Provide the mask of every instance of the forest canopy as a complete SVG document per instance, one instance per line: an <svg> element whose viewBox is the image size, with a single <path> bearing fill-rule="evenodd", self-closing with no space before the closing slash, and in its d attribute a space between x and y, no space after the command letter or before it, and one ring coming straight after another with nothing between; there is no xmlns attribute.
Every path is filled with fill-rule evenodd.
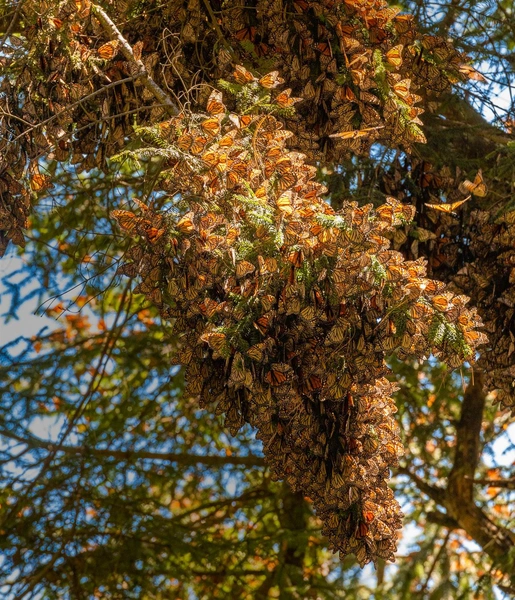
<svg viewBox="0 0 515 600"><path fill-rule="evenodd" d="M257 0L247 3L213 0L170 1L0 0L0 246L4 318L12 323L36 306L48 327L5 341L0 349L1 535L0 587L6 598L490 598L515 595L514 453L515 381L515 248L513 59L515 19L511 2L414 2L393 6L381 0Z"/></svg>

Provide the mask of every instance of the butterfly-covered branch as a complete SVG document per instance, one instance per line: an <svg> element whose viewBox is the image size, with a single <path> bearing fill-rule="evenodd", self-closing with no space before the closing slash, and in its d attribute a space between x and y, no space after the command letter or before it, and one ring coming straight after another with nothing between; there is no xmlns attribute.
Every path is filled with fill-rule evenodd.
<svg viewBox="0 0 515 600"><path fill-rule="evenodd" d="M134 71L133 75L142 81L143 85L151 92L159 103L163 105L170 114L175 115L179 114L179 109L164 90L152 79L140 57L136 56L133 49L107 14L99 5L91 4L91 11L98 19L102 26L110 36L120 47L122 53L131 66Z"/></svg>

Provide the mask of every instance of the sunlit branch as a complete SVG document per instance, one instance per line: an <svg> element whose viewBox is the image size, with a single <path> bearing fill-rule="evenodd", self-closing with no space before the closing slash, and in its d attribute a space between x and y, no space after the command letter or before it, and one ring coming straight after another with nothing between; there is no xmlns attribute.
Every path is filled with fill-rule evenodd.
<svg viewBox="0 0 515 600"><path fill-rule="evenodd" d="M515 478L503 479L489 479L485 478L485 479L480 478L478 479L472 479L472 483L481 485L485 485L491 487L513 489L515 490ZM466 477L466 479L471 479L470 477Z"/></svg>
<svg viewBox="0 0 515 600"><path fill-rule="evenodd" d="M91 9L93 13L98 19L106 32L120 43L120 48L123 55L130 64L137 69L137 77L140 78L143 84L153 95L160 103L164 104L172 115L176 115L180 112L177 107L164 91L158 86L148 73L145 66L141 60L137 60L130 45L121 33L114 23L100 6L92 4Z"/></svg>

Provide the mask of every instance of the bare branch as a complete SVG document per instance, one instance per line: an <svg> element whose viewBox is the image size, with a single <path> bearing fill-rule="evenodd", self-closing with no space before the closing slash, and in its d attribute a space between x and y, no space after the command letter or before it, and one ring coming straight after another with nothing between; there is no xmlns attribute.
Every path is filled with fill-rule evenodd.
<svg viewBox="0 0 515 600"><path fill-rule="evenodd" d="M515 478L503 479L488 479L472 479L473 484L485 485L491 487L501 488L514 489L515 491ZM469 479L468 477L465 478Z"/></svg>
<svg viewBox="0 0 515 600"><path fill-rule="evenodd" d="M443 504L445 496L445 490L431 485L414 473L406 467L400 466L397 469L397 473L408 476L419 489L421 491L432 499L439 504Z"/></svg>

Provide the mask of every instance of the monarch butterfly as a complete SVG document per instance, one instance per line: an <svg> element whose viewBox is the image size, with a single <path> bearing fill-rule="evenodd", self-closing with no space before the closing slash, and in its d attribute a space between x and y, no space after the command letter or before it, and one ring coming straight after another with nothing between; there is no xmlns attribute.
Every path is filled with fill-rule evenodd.
<svg viewBox="0 0 515 600"><path fill-rule="evenodd" d="M77 9L78 14L77 16L81 19L85 19L88 15L89 17L91 6L91 0L75 0L75 4Z"/></svg>
<svg viewBox="0 0 515 600"><path fill-rule="evenodd" d="M229 148L234 145L234 142L235 132L233 131L222 137L218 142L218 146L224 148Z"/></svg>
<svg viewBox="0 0 515 600"><path fill-rule="evenodd" d="M306 0L294 0L293 5L298 14L309 11L310 6L309 2Z"/></svg>
<svg viewBox="0 0 515 600"><path fill-rule="evenodd" d="M272 71L264 76L258 80L259 85L263 87L268 89L272 89L283 83L284 83L284 79L279 76L279 71Z"/></svg>
<svg viewBox="0 0 515 600"><path fill-rule="evenodd" d="M369 92L364 91L360 91L360 99L362 102L366 102L372 104L378 105L380 104L380 100L376 95Z"/></svg>
<svg viewBox="0 0 515 600"><path fill-rule="evenodd" d="M411 317L415 319L419 319L425 315L429 312L429 307L424 304L420 302L417 302L411 306L409 312Z"/></svg>
<svg viewBox="0 0 515 600"><path fill-rule="evenodd" d="M253 76L251 72L250 72L241 65L235 65L235 71L233 72L233 76L237 83L244 85L248 83L256 81L256 77ZM244 30L239 30L242 31ZM236 34L237 35L238 31Z"/></svg>
<svg viewBox="0 0 515 600"><path fill-rule="evenodd" d="M322 388L322 381L320 377L316 375L312 374L307 379L304 383L304 387L307 391L311 392Z"/></svg>
<svg viewBox="0 0 515 600"><path fill-rule="evenodd" d="M322 56L325 56L332 57L332 49L330 43L326 41L327 42L322 42L318 43L316 47L319 52L321 52Z"/></svg>
<svg viewBox="0 0 515 600"><path fill-rule="evenodd" d="M470 79L482 82L486 82L487 81L485 77L470 65L462 64L459 67L459 71Z"/></svg>
<svg viewBox="0 0 515 600"><path fill-rule="evenodd" d="M243 260L239 261L236 265L236 276L240 278L245 276L255 271L255 266L251 263L247 261Z"/></svg>
<svg viewBox="0 0 515 600"><path fill-rule="evenodd" d="M261 362L265 359L267 346L264 342L262 342L252 346L247 350L247 354L249 357L257 362Z"/></svg>
<svg viewBox="0 0 515 600"><path fill-rule="evenodd" d="M192 154L200 154L203 150L207 142L207 138L202 136L197 136L193 141L190 150Z"/></svg>
<svg viewBox="0 0 515 600"><path fill-rule="evenodd" d="M177 139L177 144L179 148L180 149L186 152L190 149L193 143L194 138L192 134L191 134L187 132L183 134Z"/></svg>
<svg viewBox="0 0 515 600"><path fill-rule="evenodd" d="M278 364L273 364L271 370L266 374L265 379L270 385L274 386L278 386L284 384L288 379L287 372L292 369L288 365L284 365L280 363L276 363Z"/></svg>
<svg viewBox="0 0 515 600"><path fill-rule="evenodd" d="M113 40L106 43L101 46L97 49L97 53L99 57L105 60L111 60L117 53L120 42L117 40Z"/></svg>
<svg viewBox="0 0 515 600"><path fill-rule="evenodd" d="M403 45L399 44L400 45L395 46L388 51L385 56L388 63L396 67L400 67L403 61L402 57Z"/></svg>
<svg viewBox="0 0 515 600"><path fill-rule="evenodd" d="M464 337L466 342L471 343L477 343L477 345L487 343L488 339L486 335L482 333L473 330L469 330L463 332Z"/></svg>
<svg viewBox="0 0 515 600"><path fill-rule="evenodd" d="M291 91L293 91L289 88L282 92L275 98L275 102L280 106L284 108L287 108L292 106L296 103L302 100L302 98L291 97Z"/></svg>
<svg viewBox="0 0 515 600"><path fill-rule="evenodd" d="M295 250L289 255L288 260L295 268L299 268L302 266L304 259L304 254L302 250Z"/></svg>
<svg viewBox="0 0 515 600"><path fill-rule="evenodd" d="M229 117L230 121L239 129L243 129L252 123L253 119L252 115L241 115L241 116L234 114L230 114Z"/></svg>
<svg viewBox="0 0 515 600"><path fill-rule="evenodd" d="M201 341L207 343L211 349L215 351L220 353L224 348L226 344L226 336L222 333L212 332L204 334L200 337Z"/></svg>
<svg viewBox="0 0 515 600"><path fill-rule="evenodd" d="M435 296L431 299L433 306L444 313L447 309L449 304L449 300L445 296L439 295L440 296Z"/></svg>
<svg viewBox="0 0 515 600"><path fill-rule="evenodd" d="M212 117L203 121L201 124L202 129L208 134L214 137L220 132L220 125L219 121L216 117Z"/></svg>
<svg viewBox="0 0 515 600"><path fill-rule="evenodd" d="M396 201L396 205L394 210L396 218L403 222L409 222L413 221L416 211L416 207L412 205L404 204Z"/></svg>
<svg viewBox="0 0 515 600"><path fill-rule="evenodd" d="M165 233L165 229L160 229L156 227L152 226L148 222L143 229L143 233L149 242L153 244Z"/></svg>
<svg viewBox="0 0 515 600"><path fill-rule="evenodd" d="M392 455L396 457L402 455L404 451L404 448L401 443L393 440L392 440L387 442L387 443L383 445L383 450Z"/></svg>
<svg viewBox="0 0 515 600"><path fill-rule="evenodd" d="M282 146L277 144L272 144L267 150L265 155L267 159L277 159L283 154L284 150Z"/></svg>
<svg viewBox="0 0 515 600"><path fill-rule="evenodd" d="M366 436L363 440L363 447L365 451L369 454L373 454L377 451L379 447L379 443L378 440L370 436Z"/></svg>
<svg viewBox="0 0 515 600"><path fill-rule="evenodd" d="M470 195L466 199L462 200L449 204L435 204L425 203L426 206L435 210L454 215L455 213L454 211L459 207L470 199ZM472 182L467 182L470 183ZM486 185L485 188L486 190Z"/></svg>
<svg viewBox="0 0 515 600"><path fill-rule="evenodd" d="M214 300L210 298L206 298L199 306L201 313L206 315L209 317L211 317L216 313L219 306L219 303Z"/></svg>
<svg viewBox="0 0 515 600"><path fill-rule="evenodd" d="M229 168L227 172L227 185L228 189L232 189L240 183L241 179L237 172Z"/></svg>
<svg viewBox="0 0 515 600"><path fill-rule="evenodd" d="M385 127L385 126L378 126L374 127L365 128L360 130L353 130L331 134L328 136L332 138L347 139L356 139L370 135L372 132Z"/></svg>
<svg viewBox="0 0 515 600"><path fill-rule="evenodd" d="M119 210L113 210L110 214L118 223L123 230L130 232L135 228L137 216L131 211Z"/></svg>
<svg viewBox="0 0 515 600"><path fill-rule="evenodd" d="M281 212L287 215L293 215L293 209L291 199L292 201L292 194L291 189L283 193L278 197L277 202L277 206Z"/></svg>
<svg viewBox="0 0 515 600"><path fill-rule="evenodd" d="M242 41L249 41L253 42L256 36L256 27L249 26L241 29L235 32L234 36L235 36L237 40Z"/></svg>
<svg viewBox="0 0 515 600"><path fill-rule="evenodd" d="M362 45L356 38L341 34L340 39L340 47L343 53L352 53L356 51L360 48L362 48Z"/></svg>
<svg viewBox="0 0 515 600"><path fill-rule="evenodd" d="M243 177L247 174L248 164L241 160L228 160L227 164L231 171L236 175Z"/></svg>
<svg viewBox="0 0 515 600"><path fill-rule="evenodd" d="M235 354L231 370L230 379L231 383L243 383L246 377L244 360L242 355L239 352Z"/></svg>
<svg viewBox="0 0 515 600"><path fill-rule="evenodd" d="M369 527L368 524L363 521L360 521L356 528L355 532L355 536L357 539L361 539L367 535L369 531Z"/></svg>
<svg viewBox="0 0 515 600"><path fill-rule="evenodd" d="M486 196L487 192L487 187L485 183L482 176L482 171L483 170L479 169L473 182L466 180L459 185L459 190L463 193L467 193L481 197Z"/></svg>
<svg viewBox="0 0 515 600"><path fill-rule="evenodd" d="M265 335L269 328L271 320L271 318L269 315L265 314L258 318L254 323L254 325L262 335Z"/></svg>
<svg viewBox="0 0 515 600"><path fill-rule="evenodd" d="M208 100L207 105L207 109L208 113L214 116L221 114L225 112L226 108L222 101L222 93L216 90L214 90L211 94Z"/></svg>
<svg viewBox="0 0 515 600"><path fill-rule="evenodd" d="M227 163L227 154L223 153L218 153L215 151L208 151L202 155L202 160L210 166L215 167L222 163Z"/></svg>
<svg viewBox="0 0 515 600"><path fill-rule="evenodd" d="M220 189L220 183L218 175L215 175L211 180L207 181L207 186L211 194L216 194Z"/></svg>
<svg viewBox="0 0 515 600"><path fill-rule="evenodd" d="M276 259L272 257L263 258L262 256L258 256L259 268L261 274L276 273L278 268L278 264Z"/></svg>
<svg viewBox="0 0 515 600"><path fill-rule="evenodd" d="M193 213L188 213L181 218L176 225L177 230L182 233L191 233L196 229L191 219ZM112 211L115 212L120 212L120 211ZM121 211L122 212L126 211Z"/></svg>
<svg viewBox="0 0 515 600"><path fill-rule="evenodd" d="M400 97L405 100L409 96L409 92L411 80L407 79L404 79L393 85L393 89L396 94Z"/></svg>
<svg viewBox="0 0 515 600"><path fill-rule="evenodd" d="M256 40L254 42L254 51L256 54L258 58L260 58L264 56L268 53L269 49L268 45L260 41L258 41L259 36L260 35L256 36Z"/></svg>
<svg viewBox="0 0 515 600"><path fill-rule="evenodd" d="M51 184L51 180L49 176L40 174L39 172L34 172L30 177L30 186L33 191L37 192L49 187Z"/></svg>

